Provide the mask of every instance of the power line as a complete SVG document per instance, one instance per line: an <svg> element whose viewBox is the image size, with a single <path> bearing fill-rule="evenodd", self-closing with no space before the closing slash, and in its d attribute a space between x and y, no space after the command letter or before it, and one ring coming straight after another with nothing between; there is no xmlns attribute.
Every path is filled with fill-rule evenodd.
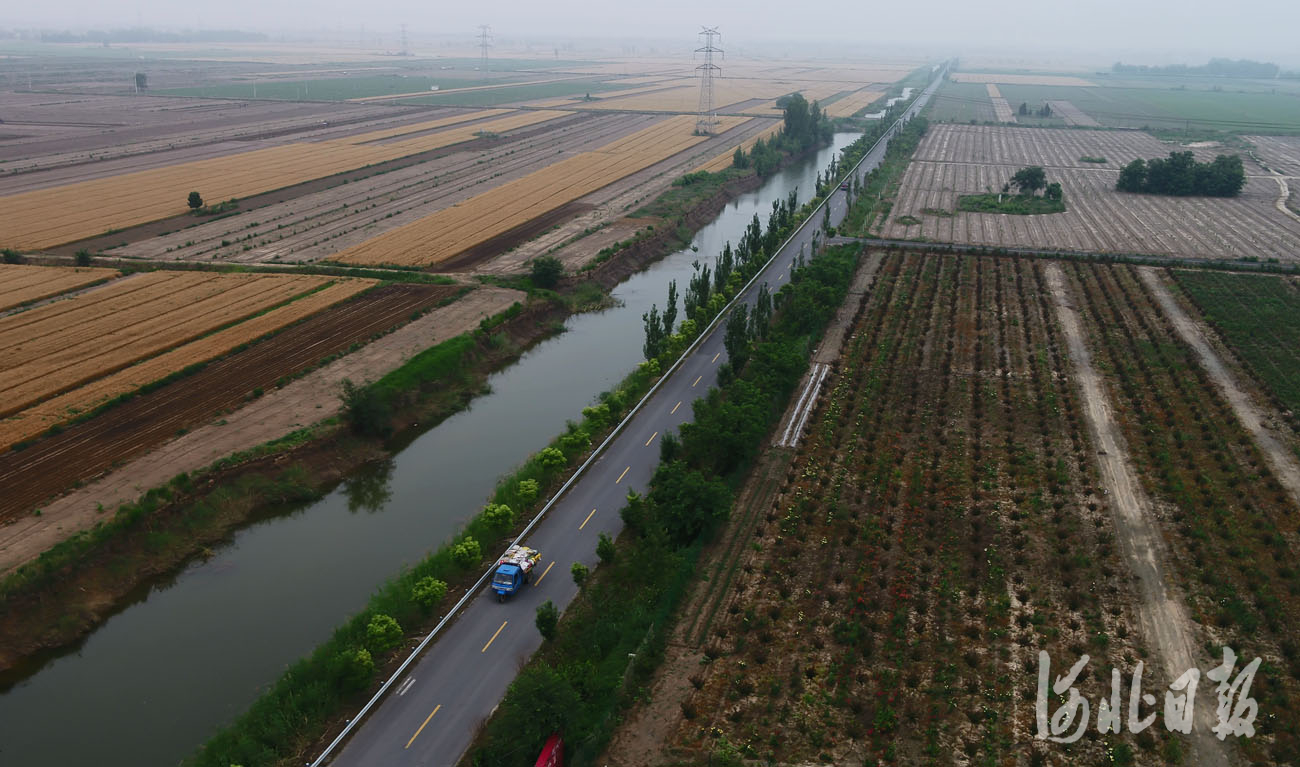
<svg viewBox="0 0 1300 767"><path fill-rule="evenodd" d="M695 52L704 54L704 62L695 68L701 77L701 85L696 132L703 135L712 135L718 124L715 110L713 77L720 71L720 67L713 63L713 53L723 54L723 50L714 45L715 38L720 42L721 35L717 28L702 27L700 35L704 43L703 47L697 48Z"/></svg>

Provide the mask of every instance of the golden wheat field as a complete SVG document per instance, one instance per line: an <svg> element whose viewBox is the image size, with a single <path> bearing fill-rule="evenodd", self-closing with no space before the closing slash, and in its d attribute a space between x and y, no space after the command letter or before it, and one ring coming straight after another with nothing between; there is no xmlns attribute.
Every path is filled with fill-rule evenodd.
<svg viewBox="0 0 1300 767"><path fill-rule="evenodd" d="M189 342L326 285L332 278L307 275L245 274L218 274L199 272L153 272L115 281L97 290L0 319L0 415L11 415L41 400L85 384L181 344Z"/></svg>
<svg viewBox="0 0 1300 767"><path fill-rule="evenodd" d="M135 390L194 364L214 359L232 352L240 346L309 316L372 287L377 280L353 278L321 278L313 284L286 286L300 294L306 290L315 290L288 303L196 339L50 398L38 402L0 421L0 450L35 436L81 412L86 412L115 397ZM174 281L157 279L122 295L164 289ZM104 302L96 302L88 306L101 305L95 314L110 308L116 302L111 298ZM85 310L64 309L84 318ZM278 281L286 279L277 275L263 275Z"/></svg>
<svg viewBox="0 0 1300 767"><path fill-rule="evenodd" d="M883 96L885 92L867 89L863 89L850 94L826 106L825 112L832 117L848 117L865 108Z"/></svg>
<svg viewBox="0 0 1300 767"><path fill-rule="evenodd" d="M684 115L671 118L592 151L581 153L362 243L339 253L335 258L344 263L361 264L429 265L439 263L627 176L652 165L708 138L694 135L695 116ZM746 118L721 118L719 130L728 130L743 122Z"/></svg>
<svg viewBox="0 0 1300 767"><path fill-rule="evenodd" d="M23 193L0 198L0 236L8 247L33 248L48 247L101 234L109 229L136 225L186 212L187 193L198 190L209 203L251 195L471 140L481 132L502 132L546 121L569 113L543 110L517 113L486 122L463 126L402 140L374 143L383 139L408 134L413 126L327 141L297 143ZM477 112L459 117L476 120L482 114Z"/></svg>
<svg viewBox="0 0 1300 767"><path fill-rule="evenodd" d="M54 296L58 294L117 276L119 272L113 269L80 267L74 268L49 267L15 264L0 264L0 311Z"/></svg>

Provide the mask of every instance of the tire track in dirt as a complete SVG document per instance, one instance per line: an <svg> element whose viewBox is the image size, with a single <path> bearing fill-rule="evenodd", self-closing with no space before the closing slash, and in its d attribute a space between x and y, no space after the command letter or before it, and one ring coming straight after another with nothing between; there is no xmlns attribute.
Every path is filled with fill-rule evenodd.
<svg viewBox="0 0 1300 767"><path fill-rule="evenodd" d="M1136 576L1143 633L1154 646L1168 679L1176 679L1188 669L1199 668L1193 649L1200 645L1182 594L1170 584L1165 574L1170 560L1161 531L1156 527L1154 506L1139 481L1105 387L1091 359L1074 293L1066 287L1065 276L1058 262L1049 262L1043 269L1073 365L1076 381L1085 404L1084 410L1098 453L1099 476L1112 499L1119 547ZM1225 747L1211 736L1214 707L1198 696L1195 725L1191 737L1194 764L1224 767L1230 763Z"/></svg>
<svg viewBox="0 0 1300 767"><path fill-rule="evenodd" d="M1138 267L1139 274L1158 302L1162 311L1171 319L1180 337L1196 354L1199 361L1224 395L1242 425L1248 430L1296 505L1300 507L1300 464L1292 453L1268 428L1268 415L1214 351L1202 327L1178 304L1165 281L1154 267Z"/></svg>

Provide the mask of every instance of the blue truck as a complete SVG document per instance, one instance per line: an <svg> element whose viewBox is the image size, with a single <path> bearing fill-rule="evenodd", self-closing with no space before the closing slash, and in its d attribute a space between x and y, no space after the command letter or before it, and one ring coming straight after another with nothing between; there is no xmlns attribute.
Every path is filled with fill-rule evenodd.
<svg viewBox="0 0 1300 767"><path fill-rule="evenodd" d="M540 560L541 555L540 551L521 545L512 545L500 559L492 580L492 588L496 593L499 601L504 601L506 597L515 593L525 584L530 582L533 569Z"/></svg>

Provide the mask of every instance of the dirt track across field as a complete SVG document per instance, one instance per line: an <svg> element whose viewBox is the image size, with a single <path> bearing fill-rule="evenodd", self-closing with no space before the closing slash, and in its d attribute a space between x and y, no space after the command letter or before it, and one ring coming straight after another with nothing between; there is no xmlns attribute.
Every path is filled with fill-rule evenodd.
<svg viewBox="0 0 1300 767"><path fill-rule="evenodd" d="M77 531L90 527L105 518L98 507L109 510L139 497L146 490L164 484L179 473L197 471L230 454L256 446L336 414L339 407L338 388L344 378L359 382L372 380L397 367L415 353L476 326L485 317L498 313L524 297L519 291L484 286L448 305L440 308L279 389L269 387L266 394L217 420L210 405L199 418L207 423L170 440L45 506L41 517L25 514L0 527L0 574L9 571ZM405 319L411 308L387 313L390 318ZM174 428L160 431L164 440L176 433ZM86 424L91 425L117 412L112 411Z"/></svg>
<svg viewBox="0 0 1300 767"><path fill-rule="evenodd" d="M1247 390L1247 384L1240 380L1219 357L1201 326L1195 322L1175 299L1161 273L1153 267L1139 267L1138 273L1159 303L1161 310L1169 317L1182 340L1194 350L1201 364L1222 392L1240 422L1250 433L1281 483L1286 489L1295 503L1300 507L1300 465L1295 456L1275 435L1268 426L1270 419L1267 412Z"/></svg>
<svg viewBox="0 0 1300 767"><path fill-rule="evenodd" d="M1143 633L1155 648L1168 679L1173 680L1191 668L1199 668L1196 633L1182 594L1171 584L1166 572L1170 558L1156 520L1154 505L1143 488L1135 470L1105 386L1092 362L1075 297L1058 262L1046 264L1045 275L1067 346L1095 447L1100 477L1110 497L1109 504L1114 511L1118 546L1137 578L1137 587ZM1192 735L1194 754L1191 764L1227 766L1229 762L1225 748L1209 734L1214 724L1211 701L1200 699L1196 708L1196 722Z"/></svg>

